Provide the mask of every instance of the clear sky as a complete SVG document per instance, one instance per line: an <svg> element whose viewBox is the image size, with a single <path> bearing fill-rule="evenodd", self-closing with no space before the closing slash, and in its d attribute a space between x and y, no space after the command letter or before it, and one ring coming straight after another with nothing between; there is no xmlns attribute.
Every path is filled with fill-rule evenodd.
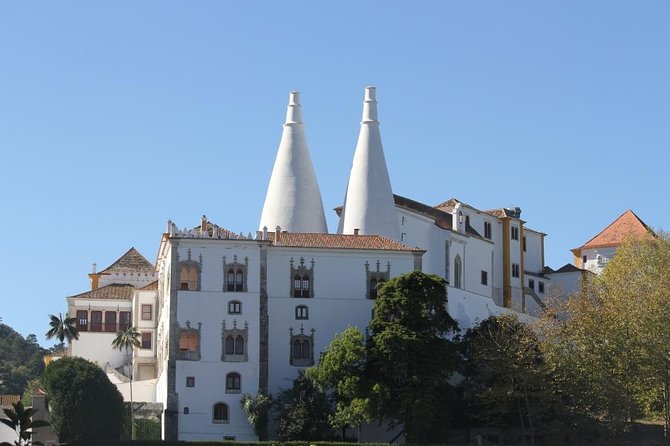
<svg viewBox="0 0 670 446"><path fill-rule="evenodd" d="M383 1L227 1L0 1L0 248L0 318L23 334L36 333L41 341L48 326L47 314L66 310L66 296L89 290L88 274L94 261L104 269L133 245L152 262L168 218L181 226L197 226L201 215L235 232L256 231L280 135L289 91L300 90L307 136L331 231L338 229L334 209L343 199L360 123L364 86L376 85L383 143L394 192L431 205L453 197L480 209L519 206L528 226L546 233L546 264L556 268L572 260L569 249L579 246L630 207L653 229L670 228L668 193L670 129L670 2L660 1Z"/></svg>

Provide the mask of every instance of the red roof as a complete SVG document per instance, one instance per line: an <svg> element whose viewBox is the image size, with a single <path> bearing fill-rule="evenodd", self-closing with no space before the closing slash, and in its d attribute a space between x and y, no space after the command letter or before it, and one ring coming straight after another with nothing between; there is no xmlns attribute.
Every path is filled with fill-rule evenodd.
<svg viewBox="0 0 670 446"><path fill-rule="evenodd" d="M423 251L418 248L413 248L385 237L377 235L356 235L334 234L312 233L280 233L279 241L275 243L275 232L269 232L268 237L272 242L272 246L284 247L321 248L358 249L405 251Z"/></svg>
<svg viewBox="0 0 670 446"><path fill-rule="evenodd" d="M70 298L105 299L126 300L131 300L135 289L134 285L126 284L111 284L94 290L67 297Z"/></svg>
<svg viewBox="0 0 670 446"><path fill-rule="evenodd" d="M628 210L598 234L583 245L571 251L575 252L587 249L614 247L618 246L628 237L638 238L656 234L631 210Z"/></svg>
<svg viewBox="0 0 670 446"><path fill-rule="evenodd" d="M132 247L111 265L100 272L100 274L109 273L117 270L121 271L128 270L155 270L155 267L133 247Z"/></svg>

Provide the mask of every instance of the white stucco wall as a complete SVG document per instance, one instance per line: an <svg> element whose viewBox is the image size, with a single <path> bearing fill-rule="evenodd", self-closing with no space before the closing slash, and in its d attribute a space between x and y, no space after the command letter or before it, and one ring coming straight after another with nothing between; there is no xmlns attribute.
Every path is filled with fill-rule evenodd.
<svg viewBox="0 0 670 446"><path fill-rule="evenodd" d="M122 366L125 362L126 358L125 352L113 349L111 344L117 333L95 332L80 332L79 340L74 340L71 344L71 355L81 357L97 364L104 369L108 363L113 368Z"/></svg>

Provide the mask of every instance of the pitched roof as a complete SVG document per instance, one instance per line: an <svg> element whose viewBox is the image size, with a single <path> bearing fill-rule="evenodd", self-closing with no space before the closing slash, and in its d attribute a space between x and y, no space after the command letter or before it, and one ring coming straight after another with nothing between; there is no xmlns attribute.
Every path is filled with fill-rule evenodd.
<svg viewBox="0 0 670 446"><path fill-rule="evenodd" d="M356 235L334 234L312 233L297 233L281 232L279 238L279 242L275 241L276 233L271 232L267 234L273 246L282 247L323 248L350 249L387 250L394 251L424 251L417 248L413 248L385 237L377 235Z"/></svg>
<svg viewBox="0 0 670 446"><path fill-rule="evenodd" d="M110 273L117 270L155 270L155 267L133 247L132 247L111 265L99 273Z"/></svg>
<svg viewBox="0 0 670 446"><path fill-rule="evenodd" d="M135 289L134 285L126 284L111 284L94 290L67 297L70 298L105 299L131 300Z"/></svg>
<svg viewBox="0 0 670 446"><path fill-rule="evenodd" d="M567 264L563 266L557 270L550 272L553 273L566 273L573 272L586 271L582 269L581 269L570 263L567 263Z"/></svg>
<svg viewBox="0 0 670 446"><path fill-rule="evenodd" d="M453 218L451 214L435 207L432 207L405 197L393 194L397 206L403 207L434 219L435 225L443 229L453 229Z"/></svg>
<svg viewBox="0 0 670 446"><path fill-rule="evenodd" d="M573 249L573 253L587 249L611 247L619 246L625 238L630 237L640 238L650 235L655 236L654 232L631 210L627 210L613 222L594 237L581 246Z"/></svg>
<svg viewBox="0 0 670 446"><path fill-rule="evenodd" d="M138 290L143 290L141 291L150 290L157 290L158 288L158 280L156 280L142 287L138 288Z"/></svg>
<svg viewBox="0 0 670 446"><path fill-rule="evenodd" d="M11 406L11 405L20 401L21 397L20 395L16 395L2 394L4 395L0 395L0 406Z"/></svg>

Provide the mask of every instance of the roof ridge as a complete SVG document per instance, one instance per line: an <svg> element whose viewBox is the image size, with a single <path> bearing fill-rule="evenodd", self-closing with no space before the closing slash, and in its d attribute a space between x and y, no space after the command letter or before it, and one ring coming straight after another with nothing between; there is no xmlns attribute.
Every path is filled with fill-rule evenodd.
<svg viewBox="0 0 670 446"><path fill-rule="evenodd" d="M134 247L132 247L115 261L111 265L99 272L100 274L117 269L129 269L140 270L149 269L153 270L156 268Z"/></svg>
<svg viewBox="0 0 670 446"><path fill-rule="evenodd" d="M615 219L608 225L585 243L578 247L571 250L573 252L587 248L589 244L590 244L600 237L607 233L616 224L622 222L626 215L631 215L634 219L634 221L641 225L644 229L654 235L655 233L646 223L629 208ZM593 247L598 247L617 246L622 240L614 240L605 244L593 245ZM625 237L632 234L624 234Z"/></svg>

